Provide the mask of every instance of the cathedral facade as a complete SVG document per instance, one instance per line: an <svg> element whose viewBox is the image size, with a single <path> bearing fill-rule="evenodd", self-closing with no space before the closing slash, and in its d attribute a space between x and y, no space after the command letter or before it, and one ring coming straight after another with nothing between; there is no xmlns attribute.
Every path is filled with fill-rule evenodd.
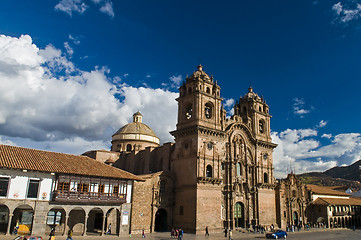
<svg viewBox="0 0 361 240"><path fill-rule="evenodd" d="M139 175L144 175L145 182L137 182L134 186L132 214L132 231L157 231L167 230L173 227L181 228L188 232L203 232L206 226L213 231L221 231L225 228L234 229L258 225L269 226L276 223L275 179L273 175L273 149L277 146L271 141L269 107L264 99L254 92L252 88L235 103L233 116L227 117L222 105L221 90L217 82L204 71L200 64L194 73L188 77L179 89L178 106L178 118L176 129L171 132L176 142L159 145L159 140L151 129L143 123L141 113L134 114L132 123L126 125L113 135L111 151L92 151L85 154L98 160Z"/></svg>

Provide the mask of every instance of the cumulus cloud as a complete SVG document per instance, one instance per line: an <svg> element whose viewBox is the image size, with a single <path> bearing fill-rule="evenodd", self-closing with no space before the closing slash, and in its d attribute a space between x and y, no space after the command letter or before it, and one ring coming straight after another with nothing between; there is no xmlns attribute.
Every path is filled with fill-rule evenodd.
<svg viewBox="0 0 361 240"><path fill-rule="evenodd" d="M55 7L56 10L65 12L66 13L70 16L72 16L72 12L76 12L80 14L84 13L88 7L82 0L61 0Z"/></svg>
<svg viewBox="0 0 361 240"><path fill-rule="evenodd" d="M274 158L275 176L280 177L284 177L290 169L294 169L297 173L301 173L311 171L323 171L335 166L338 166L344 164L351 164L361 158L361 134L357 133L347 133L339 134L333 137L331 134L324 134L320 137L331 139L331 143L327 145L322 145L318 139L318 131L311 129L288 129L281 132L272 132L272 140L279 145L274 152Z"/></svg>
<svg viewBox="0 0 361 240"><path fill-rule="evenodd" d="M74 52L73 48L70 46L68 42L64 42L64 47L69 57L70 58L71 58Z"/></svg>
<svg viewBox="0 0 361 240"><path fill-rule="evenodd" d="M324 120L321 120L317 126L317 127L321 128L326 126L328 122Z"/></svg>
<svg viewBox="0 0 361 240"><path fill-rule="evenodd" d="M345 5L340 2L337 3L332 6L332 9L336 16L335 20L333 21L341 23L346 23L360 18L361 16L361 4L356 1L350 1L347 3L346 1L346 5Z"/></svg>
<svg viewBox="0 0 361 240"><path fill-rule="evenodd" d="M0 76L2 83L0 90L0 135L9 139L14 138L28 139L42 143L47 142L52 146L65 146L66 144L75 146L84 145L91 146L96 145L102 148L110 145L111 135L119 128L130 121L133 113L139 110L143 111L145 122L153 129L163 142L173 140L168 131L175 130L177 105L175 99L178 94L160 89L134 88L125 84L117 85L113 84L113 80L118 78L109 78L109 71L106 67L96 68L91 71L83 71L75 67L73 63L67 59L63 52L50 44L43 49L39 49L32 41L31 36L25 35L18 38L0 35Z"/></svg>
<svg viewBox="0 0 361 240"><path fill-rule="evenodd" d="M293 108L293 113L296 115L300 116L302 118L305 116L303 115L310 113L310 110L305 108L305 103L304 99L300 98L294 98L293 101L294 101Z"/></svg>
<svg viewBox="0 0 361 240"><path fill-rule="evenodd" d="M78 45L79 43L80 45L80 41L78 36L76 36L69 34L69 36L68 36L70 40L72 40L74 44Z"/></svg>

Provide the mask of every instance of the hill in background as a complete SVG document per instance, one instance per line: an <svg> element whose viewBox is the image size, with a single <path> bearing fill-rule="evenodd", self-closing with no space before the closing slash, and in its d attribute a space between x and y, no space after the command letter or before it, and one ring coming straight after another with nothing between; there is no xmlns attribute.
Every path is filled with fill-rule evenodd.
<svg viewBox="0 0 361 240"><path fill-rule="evenodd" d="M325 171L326 172L313 172L305 173L297 175L302 182L306 184L312 184L322 186L345 186L350 187L356 189L361 189L361 169L360 171L361 164L361 160L358 161L349 166L339 167L335 167Z"/></svg>

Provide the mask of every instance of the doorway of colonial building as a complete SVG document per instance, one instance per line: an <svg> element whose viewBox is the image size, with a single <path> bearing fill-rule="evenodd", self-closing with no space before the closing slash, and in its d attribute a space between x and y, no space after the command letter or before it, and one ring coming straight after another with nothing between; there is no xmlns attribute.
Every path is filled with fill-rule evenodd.
<svg viewBox="0 0 361 240"><path fill-rule="evenodd" d="M167 213L165 209L160 209L156 212L155 217L155 226L154 231L167 231Z"/></svg>
<svg viewBox="0 0 361 240"><path fill-rule="evenodd" d="M293 212L293 221L295 225L298 225L298 213L297 212Z"/></svg>
<svg viewBox="0 0 361 240"><path fill-rule="evenodd" d="M6 234L9 220L9 211L8 207L4 205L0 205L0 234Z"/></svg>
<svg viewBox="0 0 361 240"><path fill-rule="evenodd" d="M244 228L244 204L240 202L237 202L234 207L234 220L235 228Z"/></svg>

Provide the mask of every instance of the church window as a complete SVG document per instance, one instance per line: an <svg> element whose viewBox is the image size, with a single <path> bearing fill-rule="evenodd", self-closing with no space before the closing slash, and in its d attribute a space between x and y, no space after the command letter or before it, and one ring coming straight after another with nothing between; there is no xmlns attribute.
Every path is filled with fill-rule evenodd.
<svg viewBox="0 0 361 240"><path fill-rule="evenodd" d="M268 174L266 173L264 173L264 183L268 183Z"/></svg>
<svg viewBox="0 0 361 240"><path fill-rule="evenodd" d="M7 195L9 182L9 178L5 178L1 177L0 180L0 196L2 197L6 197Z"/></svg>
<svg viewBox="0 0 361 240"><path fill-rule="evenodd" d="M260 120L259 123L259 129L260 133L264 133L265 131L265 124L263 120Z"/></svg>
<svg viewBox="0 0 361 240"><path fill-rule="evenodd" d="M186 109L185 115L186 117L186 119L190 119L192 116L192 105L188 105Z"/></svg>
<svg viewBox="0 0 361 240"><path fill-rule="evenodd" d="M183 215L184 213L184 209L182 205L181 205L179 209L179 215Z"/></svg>
<svg viewBox="0 0 361 240"><path fill-rule="evenodd" d="M236 168L236 170L237 176L241 176L242 172L241 165L241 163L237 163Z"/></svg>
<svg viewBox="0 0 361 240"><path fill-rule="evenodd" d="M132 151L132 147L131 144L128 144L126 148L126 149L128 152Z"/></svg>
<svg viewBox="0 0 361 240"><path fill-rule="evenodd" d="M212 167L211 165L207 165L206 170L206 177L212 177L213 176Z"/></svg>
<svg viewBox="0 0 361 240"><path fill-rule="evenodd" d="M286 211L284 211L284 217L286 217Z"/></svg>
<svg viewBox="0 0 361 240"><path fill-rule="evenodd" d="M262 112L262 107L259 107L259 111Z"/></svg>
<svg viewBox="0 0 361 240"><path fill-rule="evenodd" d="M208 93L210 93L210 88L208 86L206 89L207 94Z"/></svg>
<svg viewBox="0 0 361 240"><path fill-rule="evenodd" d="M292 193L292 197L296 197L296 190L293 190Z"/></svg>
<svg viewBox="0 0 361 240"><path fill-rule="evenodd" d="M208 142L207 147L210 151L213 147L213 143L212 142Z"/></svg>
<svg viewBox="0 0 361 240"><path fill-rule="evenodd" d="M210 103L206 103L205 108L205 115L207 119L213 118L212 117L212 104Z"/></svg>

